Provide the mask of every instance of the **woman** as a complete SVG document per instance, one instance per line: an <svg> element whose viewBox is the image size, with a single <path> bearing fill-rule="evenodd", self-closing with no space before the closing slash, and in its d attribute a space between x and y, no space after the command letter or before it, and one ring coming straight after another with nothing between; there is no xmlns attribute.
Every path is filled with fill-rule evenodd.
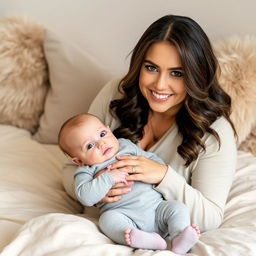
<svg viewBox="0 0 256 256"><path fill-rule="evenodd" d="M204 231L217 228L221 224L226 201L232 181L235 169L236 159L235 129L229 117L231 104L231 99L221 88L217 79L217 74L218 65L208 38L200 26L190 18L172 15L168 15L161 18L153 23L144 33L133 50L129 70L126 76L120 81L112 81L106 86L102 90L91 105L89 112L98 116L106 124L110 126L116 136L126 138L138 144L142 149L154 152L165 161L167 167L143 157L127 156L118 157L119 161L112 165L112 168L124 169L130 173L129 180L155 184L155 189L163 194L164 198L168 200L179 200L188 206L191 216L191 221L198 224L201 230ZM123 187L123 184L116 184L102 201L109 202L119 200L122 194L129 193L130 187Z"/></svg>

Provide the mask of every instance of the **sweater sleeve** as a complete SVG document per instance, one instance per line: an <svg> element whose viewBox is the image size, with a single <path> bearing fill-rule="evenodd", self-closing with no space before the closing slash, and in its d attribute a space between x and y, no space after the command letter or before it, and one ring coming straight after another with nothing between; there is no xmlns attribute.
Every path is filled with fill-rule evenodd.
<svg viewBox="0 0 256 256"><path fill-rule="evenodd" d="M96 178L93 178L92 172L87 170L90 168L84 167L79 167L75 174L75 192L78 199L83 205L88 206L92 206L100 201L107 193L110 189L115 183L111 176L108 172L105 172L100 175Z"/></svg>
<svg viewBox="0 0 256 256"><path fill-rule="evenodd" d="M217 131L221 141L220 149L216 139L209 134L205 141L206 145L206 152L202 152L193 165L190 172L191 178L189 184L187 182L184 177L176 172L170 165L166 174L163 180L155 189L162 193L167 200L177 199L184 203L188 206L190 213L192 222L200 226L201 231L211 230L216 228L221 224L223 216L225 205L232 182L235 170L236 160L236 147L233 130L228 122L221 117L221 120L216 122L216 127L212 127Z"/></svg>

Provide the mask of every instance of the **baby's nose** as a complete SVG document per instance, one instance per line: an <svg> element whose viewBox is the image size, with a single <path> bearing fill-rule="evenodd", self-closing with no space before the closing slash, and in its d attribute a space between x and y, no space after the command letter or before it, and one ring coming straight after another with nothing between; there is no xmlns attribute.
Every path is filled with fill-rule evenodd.
<svg viewBox="0 0 256 256"><path fill-rule="evenodd" d="M104 146L105 142L103 140L99 140L98 143L97 143L99 148L102 148Z"/></svg>

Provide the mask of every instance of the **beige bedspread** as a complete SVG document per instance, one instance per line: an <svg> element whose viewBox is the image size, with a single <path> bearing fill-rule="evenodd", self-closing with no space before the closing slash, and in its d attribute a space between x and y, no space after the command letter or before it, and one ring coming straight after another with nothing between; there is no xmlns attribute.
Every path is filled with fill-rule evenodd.
<svg viewBox="0 0 256 256"><path fill-rule="evenodd" d="M128 247L115 244L100 232L97 226L97 218L89 211L79 215L83 209L79 204L67 196L62 185L62 168L66 159L55 145L43 145L33 140L27 131L10 126L0 125L0 246L1 256L59 256L122 255L148 256L153 255L176 255L169 251L134 250ZM256 158L250 154L240 151L238 155L238 163L237 170L227 203L223 224L217 229L203 233L200 240L188 255L207 256L234 256L239 255L256 256Z"/></svg>

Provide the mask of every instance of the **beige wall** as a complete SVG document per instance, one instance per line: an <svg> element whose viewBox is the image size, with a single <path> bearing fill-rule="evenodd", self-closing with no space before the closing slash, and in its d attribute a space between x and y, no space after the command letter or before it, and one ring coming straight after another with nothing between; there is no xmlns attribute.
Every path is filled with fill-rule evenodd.
<svg viewBox="0 0 256 256"><path fill-rule="evenodd" d="M25 14L32 17L46 26L64 35L71 40L85 48L114 75L118 75L126 69L128 64L125 59L139 37L148 25L158 18L166 14L176 14L189 16L196 20L203 28L209 36L212 41L224 38L236 34L241 36L247 34L252 34L256 35L256 0L250 0L157 0L21 0L0 0L0 16L4 16L10 14Z"/></svg>

